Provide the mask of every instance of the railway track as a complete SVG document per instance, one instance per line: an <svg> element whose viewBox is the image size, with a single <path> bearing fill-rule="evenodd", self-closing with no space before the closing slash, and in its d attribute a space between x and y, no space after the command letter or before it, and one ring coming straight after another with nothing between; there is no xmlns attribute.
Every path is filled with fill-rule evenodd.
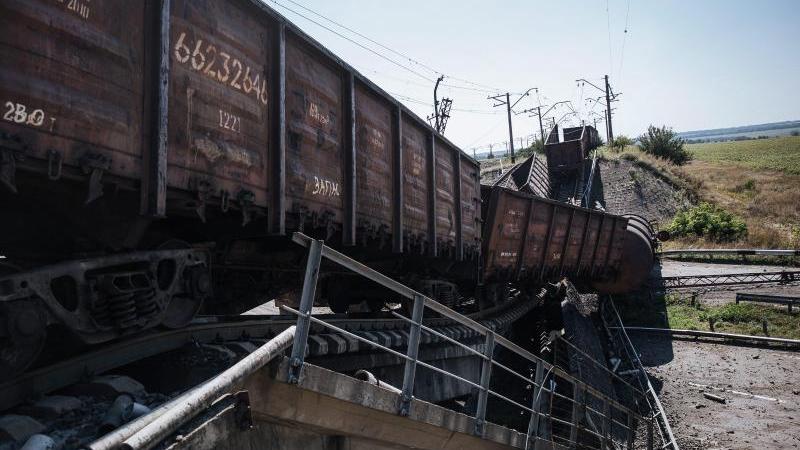
<svg viewBox="0 0 800 450"><path fill-rule="evenodd" d="M649 334L661 334L683 339L692 339L696 340L701 339L723 344L736 345L756 345L787 350L800 351L800 340L770 337L715 332L695 330L655 328L647 327L634 327L626 326L625 331Z"/></svg>
<svg viewBox="0 0 800 450"><path fill-rule="evenodd" d="M37 398L59 390L101 373L105 373L145 359L177 350L186 345L232 345L237 352L253 350L260 344L297 322L295 316L278 315L270 316L202 317L183 329L153 332L111 344L78 356L33 370L0 385L0 413L33 398ZM330 323L380 344L393 347L401 347L407 343L408 337L406 321L389 317L349 318L345 315L332 314L319 317ZM312 330L310 341L310 357L352 354L365 350L365 345L335 334ZM535 301L513 300L504 305L471 315L477 320L495 329L501 329L534 308L539 303ZM443 318L432 318L425 321L426 325L441 332L446 336L460 340L467 340L474 334L465 327ZM431 335L429 343L444 342L441 338Z"/></svg>

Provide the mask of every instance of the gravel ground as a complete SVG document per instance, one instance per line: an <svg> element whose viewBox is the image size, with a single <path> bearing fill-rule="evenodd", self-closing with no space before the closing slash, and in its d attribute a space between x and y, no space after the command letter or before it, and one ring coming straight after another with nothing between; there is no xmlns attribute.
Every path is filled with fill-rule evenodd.
<svg viewBox="0 0 800 450"><path fill-rule="evenodd" d="M677 439L682 449L773 449L800 448L800 353L716 344L674 340L664 337L638 335L630 335L639 351L663 403ZM725 405L703 397L704 391L726 398Z"/></svg>

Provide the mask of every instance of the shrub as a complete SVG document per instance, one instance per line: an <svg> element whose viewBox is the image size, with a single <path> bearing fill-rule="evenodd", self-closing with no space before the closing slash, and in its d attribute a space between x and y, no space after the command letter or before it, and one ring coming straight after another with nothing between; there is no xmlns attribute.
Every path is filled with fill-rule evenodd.
<svg viewBox="0 0 800 450"><path fill-rule="evenodd" d="M795 136L794 137L800 136L800 131L799 131L796 130L791 132L791 136Z"/></svg>
<svg viewBox="0 0 800 450"><path fill-rule="evenodd" d="M628 137L624 135L620 135L615 138L611 147L614 150L618 152L624 151L626 147L633 144L633 141Z"/></svg>
<svg viewBox="0 0 800 450"><path fill-rule="evenodd" d="M653 155L659 158L671 161L677 165L681 165L691 160L691 155L684 147L684 140L677 137L676 133L670 128L663 126L659 128L652 125L650 125L646 134L641 135L638 139L640 148L645 152Z"/></svg>
<svg viewBox="0 0 800 450"><path fill-rule="evenodd" d="M693 208L678 213L668 227L668 231L674 236L700 236L717 242L732 241L742 238L747 235L747 226L741 219L718 207L705 202Z"/></svg>

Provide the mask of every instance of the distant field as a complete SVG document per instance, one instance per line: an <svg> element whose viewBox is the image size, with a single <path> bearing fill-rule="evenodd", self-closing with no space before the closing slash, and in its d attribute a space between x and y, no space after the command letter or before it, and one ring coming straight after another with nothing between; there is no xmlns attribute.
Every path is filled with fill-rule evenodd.
<svg viewBox="0 0 800 450"><path fill-rule="evenodd" d="M696 144L686 145L697 161L732 163L755 169L761 169L776 170L791 174L800 174L800 137L789 136L769 139L761 139L742 141L723 142Z"/></svg>

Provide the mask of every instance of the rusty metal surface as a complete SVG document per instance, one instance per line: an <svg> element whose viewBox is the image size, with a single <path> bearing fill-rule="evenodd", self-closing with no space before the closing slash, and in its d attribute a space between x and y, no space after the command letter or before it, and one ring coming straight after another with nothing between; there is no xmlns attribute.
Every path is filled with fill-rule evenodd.
<svg viewBox="0 0 800 450"><path fill-rule="evenodd" d="M585 277L609 277L615 275L620 264L628 219L597 211L591 211L586 209L500 188L493 188L489 201L484 250L486 261L484 272L485 279L515 279L531 281L552 280L562 276Z"/></svg>
<svg viewBox="0 0 800 450"><path fill-rule="evenodd" d="M436 238L440 252L446 249L451 249L455 247L457 224L456 211L456 171L455 166L456 150L437 139L435 144L436 196Z"/></svg>
<svg viewBox="0 0 800 450"><path fill-rule="evenodd" d="M0 144L30 158L47 160L50 150L59 156L65 167L80 168L86 159L99 154L105 158L109 173L124 175L138 174L141 169L143 68L144 64L144 2L117 2L4 0L0 5L0 98L0 129L7 137Z"/></svg>
<svg viewBox="0 0 800 450"><path fill-rule="evenodd" d="M249 8L240 6L238 2L172 0L171 33L171 77L170 81L168 181L170 186L190 190L206 189L212 196L219 196L224 189L233 200L244 190L253 192L255 205L266 206L268 182L266 169L269 133L269 105L271 85L269 62L273 61L270 43L273 33Z"/></svg>
<svg viewBox="0 0 800 450"><path fill-rule="evenodd" d="M421 240L426 240L428 235L428 220L430 212L429 201L429 188L428 184L429 170L426 153L426 137L421 128L404 116L402 124L403 196L404 200L403 223L403 233L408 236L412 242L406 242L405 246L414 245L412 241Z"/></svg>
<svg viewBox="0 0 800 450"><path fill-rule="evenodd" d="M310 219L330 225L383 230L399 228L399 239L409 235L411 244L435 252L437 240L453 257L478 250L480 239L479 185L470 176L477 171L477 163L401 106L378 87L269 8L252 1L177 0L138 2L94 3L84 0L50 2L7 0L1 6L0 53L9 64L0 69L0 101L6 102L0 129L3 133L3 161L9 160L9 148L36 163L25 167L45 171L48 155L73 179L93 182L87 200L102 196L102 171L126 179L128 189L142 188L141 212L152 217L183 215L190 205L204 218L206 200L222 206L250 203L270 210L268 232L282 235L286 228L285 211L292 215L290 226L298 228ZM345 77L355 80L355 157L346 151ZM345 174L349 166L355 166L355 176ZM347 194L352 183L355 195ZM393 118L402 113L400 124Z"/></svg>
<svg viewBox="0 0 800 450"><path fill-rule="evenodd" d="M460 158L461 170L461 194L462 228L462 239L465 253L468 257L476 255L480 251L481 236L480 232L481 228L480 217L480 193L479 168L472 160L465 158Z"/></svg>
<svg viewBox="0 0 800 450"><path fill-rule="evenodd" d="M343 90L341 73L327 63L299 40L291 36L287 39L286 52L286 98L288 142L286 156L286 182L287 208L294 213L315 216L319 220L341 223L343 203L344 156L342 150L342 94Z"/></svg>
<svg viewBox="0 0 800 450"><path fill-rule="evenodd" d="M356 107L357 209L357 226L364 231L377 230L383 227L392 228L393 211L392 207L394 158L392 152L392 110L388 103L379 99L364 86L356 84Z"/></svg>

